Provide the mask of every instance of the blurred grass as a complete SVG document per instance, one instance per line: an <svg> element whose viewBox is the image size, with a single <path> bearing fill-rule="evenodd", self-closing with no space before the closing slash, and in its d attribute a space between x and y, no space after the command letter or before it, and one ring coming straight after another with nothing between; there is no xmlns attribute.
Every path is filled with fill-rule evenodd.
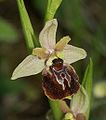
<svg viewBox="0 0 106 120"><path fill-rule="evenodd" d="M18 34L14 26L5 20L6 19L0 18L0 42L5 42L12 43L17 41L18 39Z"/></svg>
<svg viewBox="0 0 106 120"><path fill-rule="evenodd" d="M40 78L39 75L37 79L34 75L34 77L28 78L18 81L10 82L10 78L12 71L21 60L26 56L26 52L24 39L23 34L21 28L19 15L16 3L17 2L12 0L6 1L8 0L2 0L0 3L0 19L0 34L0 112L0 120L22 120L30 118L30 120L44 120L45 109L41 110L43 104L47 111L48 107L47 100L43 95L41 89L41 81L35 80ZM61 7L58 10L56 16L59 21L58 38L61 38L61 36L69 34L72 39L71 44L75 45L85 49L87 51L88 55L87 59L74 64L76 71L77 71L81 81L84 74L85 67L89 57L92 57L94 64L94 75L93 79L95 87L96 83L106 81L106 39L105 41L106 35L106 1L96 0L72 0L74 1L67 0L63 0ZM38 34L42 27L43 29L44 18L46 10L47 1L41 0L26 0L25 3L32 22L34 27ZM96 98L95 96L93 99L93 103L96 103L96 108L93 104L91 113L90 120L106 120L106 106L105 108L106 101L106 97ZM14 112L8 106L9 112L6 107L9 102L5 103L5 101L8 97L13 98L9 101L12 101L16 95L18 97L14 104L12 105L13 107L17 106L16 108L18 112ZM30 96L30 102L27 98L24 96ZM33 91L41 91L39 94ZM39 97L33 98L36 94ZM37 105L41 107L36 108ZM43 118L39 116L42 114ZM24 117L28 114L27 118ZM42 100L44 103L41 104ZM29 107L24 108L28 105ZM11 97L12 94L14 97Z"/></svg>

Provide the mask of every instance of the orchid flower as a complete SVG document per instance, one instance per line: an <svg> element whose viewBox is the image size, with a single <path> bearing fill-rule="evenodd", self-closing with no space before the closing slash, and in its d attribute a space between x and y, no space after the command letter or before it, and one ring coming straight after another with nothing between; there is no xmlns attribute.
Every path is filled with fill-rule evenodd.
<svg viewBox="0 0 106 120"><path fill-rule="evenodd" d="M65 63L71 64L81 59L84 59L86 57L86 53L84 49L72 46L67 43L72 39L68 36L66 36L61 39L60 40L60 41L56 43L56 33L58 24L56 19L52 19L54 20L47 21L44 27L40 33L39 37L39 41L41 45L41 48L35 48L32 50L32 54L27 56L16 68L13 73L11 79L13 80L22 77L33 75L40 73L45 67L45 66L49 66L51 65L51 61L55 58L59 58L63 59Z"/></svg>

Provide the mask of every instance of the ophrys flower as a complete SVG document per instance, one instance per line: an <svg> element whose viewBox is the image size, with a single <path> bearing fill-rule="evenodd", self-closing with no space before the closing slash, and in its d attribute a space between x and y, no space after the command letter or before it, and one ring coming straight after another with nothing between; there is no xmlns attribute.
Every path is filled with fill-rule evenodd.
<svg viewBox="0 0 106 120"><path fill-rule="evenodd" d="M42 48L35 48L32 50L32 54L28 56L17 66L12 75L12 80L22 77L33 75L40 73L45 67L45 65L51 65L51 61L55 58L59 58L58 57L63 59L65 63L66 63L70 64L86 57L86 53L85 50L68 44L69 41L71 40L69 36L66 36L61 39L60 40L60 41L56 43L56 33L58 24L56 19L54 19L47 22L46 23L44 27L39 36L39 40Z"/></svg>

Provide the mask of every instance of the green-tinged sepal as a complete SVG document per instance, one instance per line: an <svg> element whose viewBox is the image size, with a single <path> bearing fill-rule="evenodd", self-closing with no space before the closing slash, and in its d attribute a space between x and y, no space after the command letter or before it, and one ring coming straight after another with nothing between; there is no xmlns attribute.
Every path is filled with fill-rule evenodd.
<svg viewBox="0 0 106 120"><path fill-rule="evenodd" d="M79 91L74 95L71 101L71 103L70 108L74 115L75 116L76 116L80 113L81 113L85 114L88 109L89 105L89 100L88 95L86 91L83 86L81 86Z"/></svg>

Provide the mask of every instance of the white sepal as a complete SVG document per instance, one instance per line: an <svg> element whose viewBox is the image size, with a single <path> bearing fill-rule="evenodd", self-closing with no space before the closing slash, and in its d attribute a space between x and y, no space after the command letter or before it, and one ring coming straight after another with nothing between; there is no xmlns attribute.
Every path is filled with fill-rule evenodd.
<svg viewBox="0 0 106 120"><path fill-rule="evenodd" d="M32 55L27 56L18 66L17 66L12 75L11 79L14 80L18 78L28 76L37 74L42 71L45 66L44 65L44 59L40 59L36 56Z"/></svg>
<svg viewBox="0 0 106 120"><path fill-rule="evenodd" d="M79 60L84 59L87 55L86 51L84 49L72 46L73 45L66 45L63 51L64 53L64 61L67 63L71 64Z"/></svg>
<svg viewBox="0 0 106 120"><path fill-rule="evenodd" d="M43 48L47 48L49 50L50 49L54 49L56 42L56 33L58 24L56 19L52 19L54 20L47 21L44 27L40 33L39 38L40 43Z"/></svg>

